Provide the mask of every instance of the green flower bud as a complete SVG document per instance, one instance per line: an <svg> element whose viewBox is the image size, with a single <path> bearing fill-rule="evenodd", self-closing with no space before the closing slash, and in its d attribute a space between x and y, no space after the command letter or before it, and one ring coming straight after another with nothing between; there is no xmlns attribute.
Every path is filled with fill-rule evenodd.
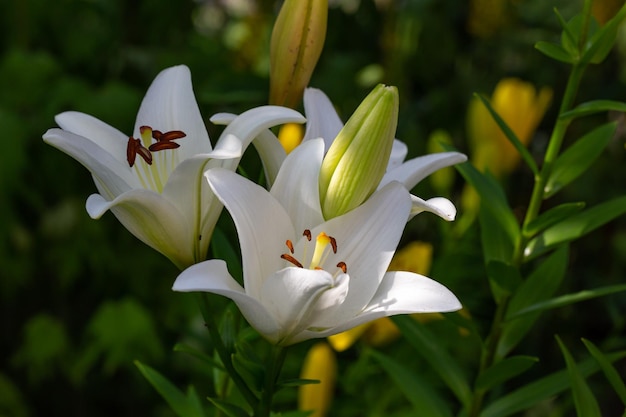
<svg viewBox="0 0 626 417"><path fill-rule="evenodd" d="M386 170L394 140L397 124L399 101L397 88L379 84L364 100L336 137L323 160L319 181L322 212L326 220L341 215L362 204L377 188Z"/></svg>
<svg viewBox="0 0 626 417"><path fill-rule="evenodd" d="M321 53L325 39L326 34L328 7L328 0L285 0L274 26L271 37L270 52L270 96L269 103L294 108L298 105L302 98L304 88L307 86Z"/></svg>

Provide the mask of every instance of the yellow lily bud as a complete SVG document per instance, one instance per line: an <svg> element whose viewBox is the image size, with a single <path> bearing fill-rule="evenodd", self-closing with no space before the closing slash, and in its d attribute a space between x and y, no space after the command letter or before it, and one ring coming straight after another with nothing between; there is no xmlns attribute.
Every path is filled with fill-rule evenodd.
<svg viewBox="0 0 626 417"><path fill-rule="evenodd" d="M304 361L300 377L304 379L320 380L320 384L309 384L300 386L298 394L298 406L299 410L314 410L310 417L322 417L326 415L331 403L337 375L337 366L335 354L328 344L321 342L314 345L309 351Z"/></svg>
<svg viewBox="0 0 626 417"><path fill-rule="evenodd" d="M326 34L328 7L328 0L285 0L282 6L272 32L270 48L270 104L280 105L295 108L302 99L304 89L308 84L322 50Z"/></svg>
<svg viewBox="0 0 626 417"><path fill-rule="evenodd" d="M496 85L491 102L493 108L509 126L523 144L527 145L532 138L551 101L553 91L547 87L541 88L538 92L532 84L515 78L505 78ZM472 150L472 161L481 170L488 169L495 177L500 177L509 173L516 167L520 159L520 155L498 126L482 103L476 97L470 104L468 111L468 136Z"/></svg>
<svg viewBox="0 0 626 417"><path fill-rule="evenodd" d="M278 136L279 141L285 150L287 154L288 154L301 143L304 135L304 130L302 124L291 123L287 123L280 128Z"/></svg>
<svg viewBox="0 0 626 417"><path fill-rule="evenodd" d="M592 5L591 12L593 17L602 25L603 25L609 20L614 17L618 10L624 5L625 1L623 0L593 0Z"/></svg>
<svg viewBox="0 0 626 417"><path fill-rule="evenodd" d="M335 351L341 352L347 349L351 346L366 332L370 325L376 322L376 321L368 323L362 324L349 330L345 331L341 333L330 336L327 339L328 341Z"/></svg>
<svg viewBox="0 0 626 417"><path fill-rule="evenodd" d="M328 150L321 167L319 180L322 211L326 220L339 216L360 205L375 191L385 172L391 152L397 124L399 101L397 88L379 84L363 101L339 133Z"/></svg>

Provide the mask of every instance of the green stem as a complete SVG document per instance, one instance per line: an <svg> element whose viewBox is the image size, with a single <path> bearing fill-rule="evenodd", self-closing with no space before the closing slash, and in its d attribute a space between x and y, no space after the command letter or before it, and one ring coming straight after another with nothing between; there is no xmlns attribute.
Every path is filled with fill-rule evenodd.
<svg viewBox="0 0 626 417"><path fill-rule="evenodd" d="M254 417L269 417L271 412L273 397L276 390L276 383L286 356L286 350L283 346L272 345L268 357L267 365L265 371L265 377L264 386L261 398L257 408L254 414Z"/></svg>
<svg viewBox="0 0 626 417"><path fill-rule="evenodd" d="M213 346L217 352L227 372L232 380L252 409L256 409L258 405L259 400L235 369L232 362L232 356L224 344L219 331L217 324L214 319L210 307L207 294L201 293L197 297L201 312L205 321Z"/></svg>
<svg viewBox="0 0 626 417"><path fill-rule="evenodd" d="M536 218L539 213L543 199L545 186L553 168L554 163L560 152L565 134L570 121L565 119L557 118L539 174L535 177L535 181L528 208L523 223L524 227ZM504 321L510 298L504 297L500 302L497 307L489 334L482 353L478 376L502 359L497 352L502 334ZM570 109L573 104L586 66L575 64L570 73L559 111L559 115ZM524 248L528 242L529 236L522 232L516 244L512 261L514 266L519 269L523 262ZM485 390L475 389L469 411L468 416L473 417L479 416L486 393Z"/></svg>

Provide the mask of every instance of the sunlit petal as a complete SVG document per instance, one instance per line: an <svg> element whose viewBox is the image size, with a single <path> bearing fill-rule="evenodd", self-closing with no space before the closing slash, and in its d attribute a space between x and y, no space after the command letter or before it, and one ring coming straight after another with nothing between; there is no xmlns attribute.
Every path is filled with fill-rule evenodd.
<svg viewBox="0 0 626 417"><path fill-rule="evenodd" d="M321 90L313 88L306 88L303 99L305 112L308 121L303 141L318 138L323 138L325 143L325 149L328 149L339 132L343 128L343 124L328 97Z"/></svg>
<svg viewBox="0 0 626 417"><path fill-rule="evenodd" d="M441 197L435 197L428 200L424 200L411 194L412 207L411 210L411 218L420 213L426 211L437 215L447 221L452 221L455 219L457 211L453 203L448 199Z"/></svg>
<svg viewBox="0 0 626 417"><path fill-rule="evenodd" d="M405 185L406 188L410 190L422 180L434 172L442 168L466 161L467 157L463 154L456 152L442 152L423 156L412 159L403 163L399 166L391 170L386 172L379 186L379 188L392 181L398 181Z"/></svg>

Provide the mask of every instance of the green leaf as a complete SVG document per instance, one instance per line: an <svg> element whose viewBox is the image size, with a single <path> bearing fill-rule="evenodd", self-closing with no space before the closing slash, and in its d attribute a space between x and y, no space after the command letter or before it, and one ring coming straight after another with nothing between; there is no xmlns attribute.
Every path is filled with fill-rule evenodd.
<svg viewBox="0 0 626 417"><path fill-rule="evenodd" d="M465 407L469 406L471 399L471 391L467 379L459 365L452 356L450 356L444 347L439 344L439 340L422 324L414 320L407 316L394 316L392 319L407 340L422 356L432 367Z"/></svg>
<svg viewBox="0 0 626 417"><path fill-rule="evenodd" d="M584 290L577 293L569 294L558 297L531 305L514 313L507 318L514 319L521 316L532 313L561 307L582 301L607 295L614 294L619 292L626 291L626 284L619 285L616 285L603 287L590 290Z"/></svg>
<svg viewBox="0 0 626 417"><path fill-rule="evenodd" d="M492 260L487 263L487 275L491 284L495 299L499 303L502 298L510 296L522 282L522 278L518 269L504 262L496 260Z"/></svg>
<svg viewBox="0 0 626 417"><path fill-rule="evenodd" d="M226 416L231 417L250 417L250 415L247 411L240 407L236 405L222 400L217 398L210 398L209 396L208 400L219 410L223 412Z"/></svg>
<svg viewBox="0 0 626 417"><path fill-rule="evenodd" d="M488 390L495 386L499 385L528 370L531 366L538 362L538 358L529 356L512 356L501 361L484 371L477 379L476 384L476 388L483 390Z"/></svg>
<svg viewBox="0 0 626 417"><path fill-rule="evenodd" d="M596 100L582 103L573 109L560 114L559 119L573 119L579 117L595 114L601 112L611 111L626 112L626 103L612 100Z"/></svg>
<svg viewBox="0 0 626 417"><path fill-rule="evenodd" d="M566 203L550 209L540 215L523 228L524 236L531 237L557 223L564 220L572 215L581 211L585 206L585 202L577 202L573 203Z"/></svg>
<svg viewBox="0 0 626 417"><path fill-rule="evenodd" d="M240 340L236 345L236 353L232 355L232 363L239 376L240 374L248 386L258 393L262 392L266 369L265 368L264 363L251 346L245 340Z"/></svg>
<svg viewBox="0 0 626 417"><path fill-rule="evenodd" d="M551 174L547 181L544 191L544 199L552 196L587 170L601 153L614 136L617 127L617 123L613 122L601 126L588 133L577 141L558 157L554 164Z"/></svg>
<svg viewBox="0 0 626 417"><path fill-rule="evenodd" d="M164 376L152 368L135 360L135 364L148 381L166 401L173 411L180 417L204 417L204 412L201 407L198 408L199 402L197 402L197 397L194 390L190 390L189 397L185 395Z"/></svg>
<svg viewBox="0 0 626 417"><path fill-rule="evenodd" d="M626 8L622 7L614 17L598 30L595 31L588 42L588 46L584 52L581 61L583 63L591 62L592 63L597 64L603 61L613 47L619 28L620 24L626 15ZM592 18L592 23L597 23Z"/></svg>
<svg viewBox="0 0 626 417"><path fill-rule="evenodd" d="M494 120L498 125L507 138L520 154L522 158L531 170L535 176L539 174L539 171L535 162L530 153L513 131L494 109L488 99L478 94L474 95L478 97L489 112Z"/></svg>
<svg viewBox="0 0 626 417"><path fill-rule="evenodd" d="M615 368L610 362L606 355L603 354L593 343L585 339L581 339L591 354L598 363L603 372L620 398L625 407L626 405L626 385Z"/></svg>
<svg viewBox="0 0 626 417"><path fill-rule="evenodd" d="M216 360L210 356L203 352L190 346L183 344L179 343L175 345L173 350L176 352L182 352L190 355L198 359L203 362L210 367L216 369L225 373L225 369L222 363Z"/></svg>
<svg viewBox="0 0 626 417"><path fill-rule="evenodd" d="M508 394L500 397L486 407L480 415L480 417L505 417L527 409L567 389L570 385L567 371L558 371L541 379L531 383ZM598 371L599 367L596 361L590 358L578 364L578 370L583 377L587 377ZM626 357L626 351L621 351L616 353L607 355L607 359L611 363Z"/></svg>
<svg viewBox="0 0 626 417"><path fill-rule="evenodd" d="M549 228L531 240L525 248L524 255L526 261L534 258L561 244L574 240L592 231L626 212L626 196L622 196L605 202L595 206L580 213L576 214Z"/></svg>
<svg viewBox="0 0 626 417"><path fill-rule="evenodd" d="M321 382L319 380L311 379L306 379L296 378L294 379L288 379L280 381L279 381L277 385L281 388L298 387L303 385L318 384Z"/></svg>
<svg viewBox="0 0 626 417"><path fill-rule="evenodd" d="M599 407L592 392L586 383L584 378L581 374L576 363L567 348L562 342L560 338L556 336L557 341L564 357L566 362L568 373L578 417L602 417Z"/></svg>
<svg viewBox="0 0 626 417"><path fill-rule="evenodd" d="M379 352L369 349L368 353L376 359L382 367L390 376L394 381L396 385L413 405L416 412L421 417L452 417L452 413L448 405L432 387L432 382L424 378L420 378L418 374L409 370L406 366L387 356Z"/></svg>
<svg viewBox="0 0 626 417"><path fill-rule="evenodd" d="M508 320L516 312L526 307L551 297L558 289L565 275L568 263L568 247L564 246L552 254L535 269L511 297L505 318L505 322L497 349L497 357L503 358L526 336L540 315L539 311L514 320Z"/></svg>
<svg viewBox="0 0 626 417"><path fill-rule="evenodd" d="M502 223L489 211L488 203L484 204L481 203L478 220L479 220L482 249L484 261L486 265L493 261L499 261L506 264L510 264L512 262L515 244L510 239L510 237L502 227ZM500 295L495 290L494 296L497 301Z"/></svg>
<svg viewBox="0 0 626 417"><path fill-rule="evenodd" d="M454 166L459 171L466 181L475 188L481 199L481 205L505 233L506 239L513 248L520 234L519 225L508 203L503 189L493 177L480 172L472 165L468 162ZM445 144L441 145L448 151L454 150L454 148ZM499 259L505 261L509 259Z"/></svg>
<svg viewBox="0 0 626 417"><path fill-rule="evenodd" d="M560 45L550 42L540 41L534 44L536 49L545 55L555 60L570 64L574 63L573 57Z"/></svg>

